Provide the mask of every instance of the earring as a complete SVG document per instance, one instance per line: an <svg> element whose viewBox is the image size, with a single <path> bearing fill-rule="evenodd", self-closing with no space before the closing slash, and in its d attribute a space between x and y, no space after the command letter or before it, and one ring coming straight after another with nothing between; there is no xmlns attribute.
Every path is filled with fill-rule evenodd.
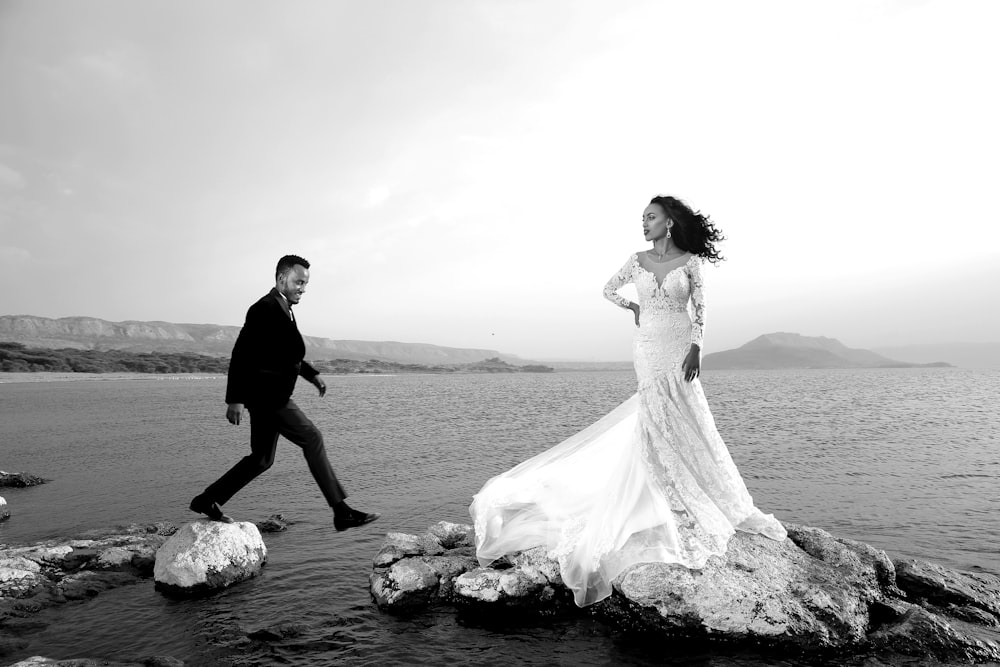
<svg viewBox="0 0 1000 667"><path fill-rule="evenodd" d="M668 229L665 235L666 240L671 238L671 233L669 229Z"/></svg>

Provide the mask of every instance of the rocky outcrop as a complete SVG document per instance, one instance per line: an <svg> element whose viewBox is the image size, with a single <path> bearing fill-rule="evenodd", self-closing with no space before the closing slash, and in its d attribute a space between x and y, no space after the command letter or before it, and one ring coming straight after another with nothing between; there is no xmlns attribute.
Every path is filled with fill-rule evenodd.
<svg viewBox="0 0 1000 667"><path fill-rule="evenodd" d="M45 541L30 546L0 547L0 626L1 634L18 635L20 627L31 624L25 618L51 605L90 598L105 590L134 582L152 574L155 552L176 529L172 524L157 523L146 525L134 525L120 528L109 534L88 533L78 539Z"/></svg>
<svg viewBox="0 0 1000 667"><path fill-rule="evenodd" d="M155 555L154 578L157 590L173 596L188 597L212 592L257 575L266 561L266 549L259 530L252 522L224 523L206 520L199 520L184 525L159 548Z"/></svg>
<svg viewBox="0 0 1000 667"><path fill-rule="evenodd" d="M0 488L10 487L17 488L21 488L39 485L45 483L47 480L25 473L10 473L0 470Z"/></svg>
<svg viewBox="0 0 1000 667"><path fill-rule="evenodd" d="M576 608L559 575L559 567L541 548L512 554L486 568L479 567L474 556L472 527L439 523L423 536L390 533L372 563L371 594L381 610L411 612L443 602L466 612L513 612L520 620L547 614L591 614L621 629L678 640L721 642L777 652L793 651L802 655L857 654L901 654L956 663L1000 661L1000 579L991 575L956 572L920 560L892 561L884 552L866 544L836 537L818 528L786 525L790 538L780 543L757 535L737 533L723 556L713 558L700 571L659 563L638 564L617 577L611 597L584 610ZM437 536L443 525L459 539L446 543Z"/></svg>
<svg viewBox="0 0 1000 667"><path fill-rule="evenodd" d="M102 659L97 660L82 658L61 660L48 658L41 656L32 656L9 666L12 667L182 667L186 664L178 659L167 656L155 656L132 661L110 661Z"/></svg>
<svg viewBox="0 0 1000 667"><path fill-rule="evenodd" d="M37 612L52 605L89 599L108 589L131 584L154 575L159 570L156 559L161 550L179 531L175 525L160 522L151 524L123 526L111 531L91 531L74 539L50 540L24 546L0 546L0 658L27 645L26 637L43 625L31 617ZM195 594L203 590L215 590L221 582L232 583L257 573L266 555L259 531L252 523L224 524L198 520L199 527L185 526L187 537L173 543L178 545L199 543L191 534L201 535L200 548L188 551L191 561L185 570L181 557L173 559L175 572L196 579L195 571L202 569L205 580L214 585L206 587L178 588L181 594ZM151 657L132 662L53 661L49 658L35 657L32 664L113 665L183 665L172 657ZM213 554L231 553L230 570L208 567ZM273 515L260 523L270 530L283 530L290 522L280 515ZM242 555L233 546L237 544L244 544ZM175 555L184 550L173 549ZM170 592L171 583L164 587Z"/></svg>

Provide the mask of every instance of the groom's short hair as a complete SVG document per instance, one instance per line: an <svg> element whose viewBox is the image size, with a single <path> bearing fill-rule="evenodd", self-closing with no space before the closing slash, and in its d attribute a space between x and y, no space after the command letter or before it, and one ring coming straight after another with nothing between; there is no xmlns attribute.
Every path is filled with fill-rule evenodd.
<svg viewBox="0 0 1000 667"><path fill-rule="evenodd" d="M276 268L275 279L277 280L282 275L286 273L296 265L300 265L307 269L310 268L310 263L302 257L295 255L285 255L279 259Z"/></svg>

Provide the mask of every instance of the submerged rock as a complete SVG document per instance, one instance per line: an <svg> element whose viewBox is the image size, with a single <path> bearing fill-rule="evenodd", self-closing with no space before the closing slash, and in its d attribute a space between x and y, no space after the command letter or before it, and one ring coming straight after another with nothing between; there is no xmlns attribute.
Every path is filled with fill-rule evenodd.
<svg viewBox="0 0 1000 667"><path fill-rule="evenodd" d="M51 540L25 546L0 546L0 635L18 636L33 629L26 617L52 605L90 598L107 589L129 584L152 574L154 552L176 528L169 524L155 524L150 526L128 526L119 528L110 533L90 533L89 539Z"/></svg>
<svg viewBox="0 0 1000 667"><path fill-rule="evenodd" d="M158 590L176 596L194 596L221 589L243 580L257 575L266 561L266 548L257 526L249 522L224 523L206 520L199 520L183 525L155 554L154 579Z"/></svg>
<svg viewBox="0 0 1000 667"><path fill-rule="evenodd" d="M619 628L674 640L717 641L803 655L906 655L949 662L1000 662L1000 579L991 575L954 572L932 563L910 560L893 562L884 552L864 543L836 537L820 529L787 524L789 539L777 542L758 535L737 532L724 555L712 558L698 571L657 562L632 566L614 581L612 596L584 611ZM463 610L492 614L512 611L523 620L554 613L580 613L559 575L559 565L540 548L509 555L484 568L475 560L473 528L454 524L445 532L439 523L422 536L390 532L373 561L371 596L382 610L412 612L441 602ZM455 535L447 545L441 535Z"/></svg>
<svg viewBox="0 0 1000 667"><path fill-rule="evenodd" d="M11 473L0 470L0 488L7 487L21 488L39 485L44 483L49 480L25 473Z"/></svg>

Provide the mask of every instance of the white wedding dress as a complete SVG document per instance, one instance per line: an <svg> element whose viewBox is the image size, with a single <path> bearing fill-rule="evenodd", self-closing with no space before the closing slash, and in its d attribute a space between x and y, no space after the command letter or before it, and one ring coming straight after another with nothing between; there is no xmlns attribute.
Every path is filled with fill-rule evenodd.
<svg viewBox="0 0 1000 667"><path fill-rule="evenodd" d="M704 320L702 259L692 255L666 274L661 283L632 256L605 286L604 297L625 308L629 302L616 293L620 287L633 282L639 295L640 321L633 339L634 366L638 382L637 393L594 424L552 448L489 480L474 498L470 510L475 526L477 555L483 566L506 554L543 545L559 563L564 583L573 591L576 604L585 607L609 596L613 579L631 565L642 562L677 563L689 568L702 568L710 556L722 554L735 530L759 533L780 541L787 535L780 522L757 509L717 429L699 381L685 382L681 365L692 343L701 345Z"/></svg>

